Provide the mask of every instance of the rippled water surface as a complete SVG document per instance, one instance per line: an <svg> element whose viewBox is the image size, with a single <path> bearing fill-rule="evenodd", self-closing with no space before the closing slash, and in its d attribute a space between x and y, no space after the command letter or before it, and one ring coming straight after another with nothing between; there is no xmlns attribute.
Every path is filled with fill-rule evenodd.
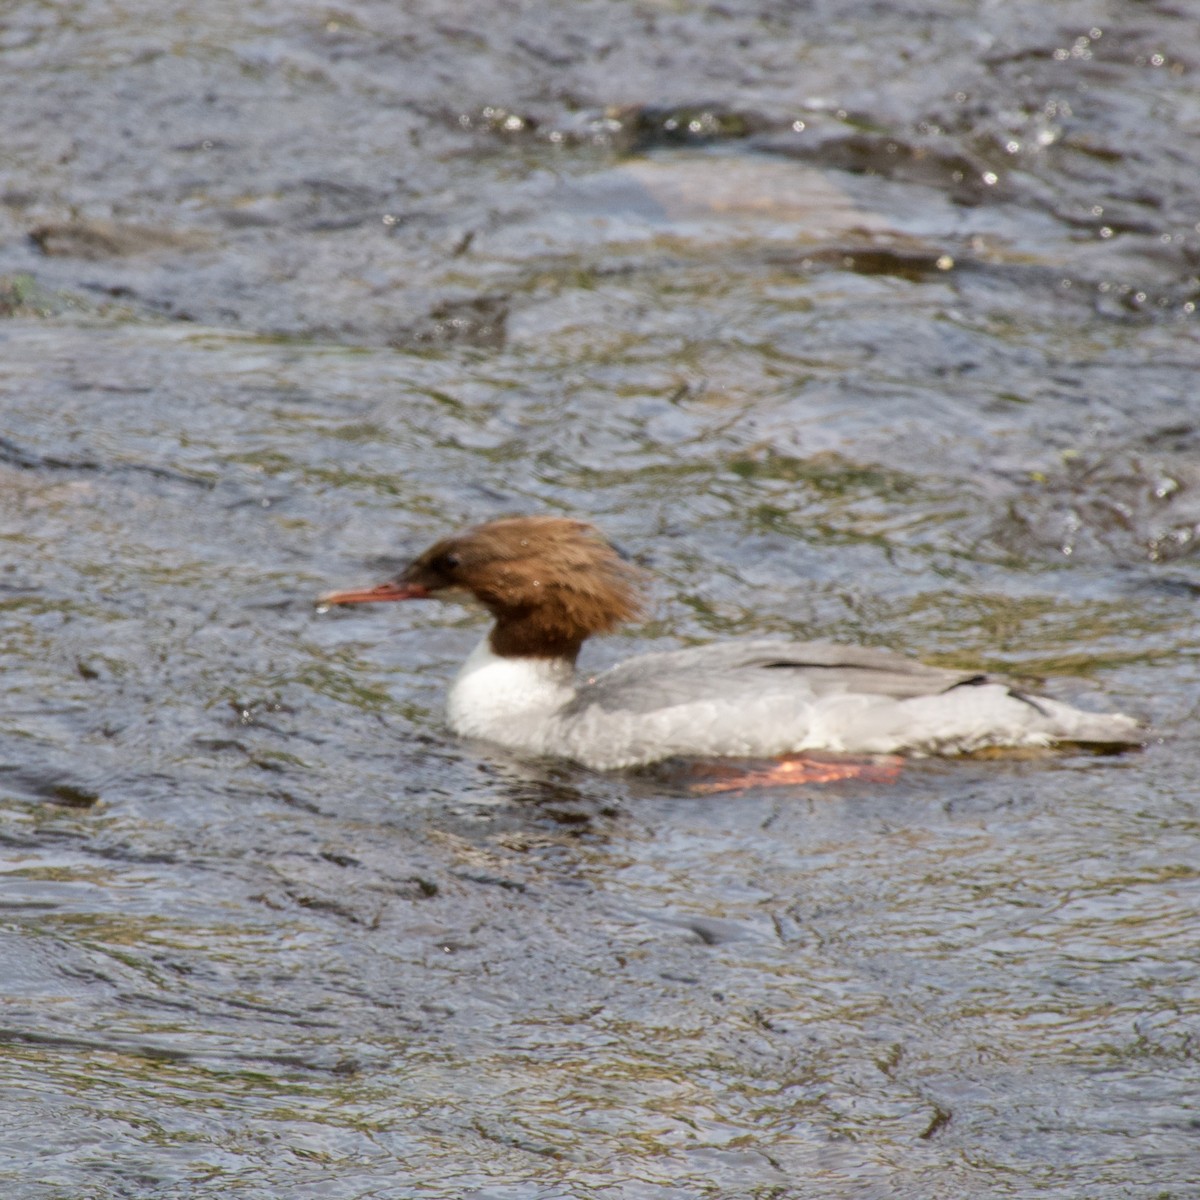
<svg viewBox="0 0 1200 1200"><path fill-rule="evenodd" d="M18 1200L136 1197L445 1198L1194 1197L1200 1151L1200 831L1196 764L1200 379L1200 24L1174 4L550 4L123 4L10 4L0 31L4 143L0 158L0 627L6 652L0 771L0 1191ZM589 650L588 662L732 635L834 636L1037 678L1083 705L1135 712L1154 732L1140 754L907 764L897 780L696 795L682 767L603 776L456 742L441 724L443 686L481 631L479 614L449 605L314 612L321 590L373 580L461 523L531 509L592 516L659 577L651 621Z"/></svg>

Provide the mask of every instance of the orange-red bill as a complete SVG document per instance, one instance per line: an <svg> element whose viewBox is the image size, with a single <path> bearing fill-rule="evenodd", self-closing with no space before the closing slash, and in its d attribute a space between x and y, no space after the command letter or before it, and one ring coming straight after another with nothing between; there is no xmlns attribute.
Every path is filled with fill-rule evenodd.
<svg viewBox="0 0 1200 1200"><path fill-rule="evenodd" d="M711 767L712 774L722 776L693 784L690 790L700 794L711 794L752 788L832 783L852 779L883 783L894 782L901 770L904 759L894 756L876 756L869 758L823 758L806 755L788 756L761 770L740 771L729 767Z"/></svg>
<svg viewBox="0 0 1200 1200"><path fill-rule="evenodd" d="M331 592L323 595L316 600L318 607L386 601L395 601L426 598L428 594L427 589L419 585L406 583L401 581L390 581L372 587Z"/></svg>

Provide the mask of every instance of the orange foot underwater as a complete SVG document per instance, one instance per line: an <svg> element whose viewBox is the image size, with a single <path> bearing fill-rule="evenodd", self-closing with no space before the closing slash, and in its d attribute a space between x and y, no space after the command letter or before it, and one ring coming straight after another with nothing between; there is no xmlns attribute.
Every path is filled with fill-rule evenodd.
<svg viewBox="0 0 1200 1200"><path fill-rule="evenodd" d="M846 757L826 757L803 754L780 759L770 766L757 770L741 771L729 765L712 765L706 768L713 778L691 785L691 791L700 794L711 794L752 788L832 783L852 779L861 779L869 782L890 783L898 777L904 761L898 756Z"/></svg>

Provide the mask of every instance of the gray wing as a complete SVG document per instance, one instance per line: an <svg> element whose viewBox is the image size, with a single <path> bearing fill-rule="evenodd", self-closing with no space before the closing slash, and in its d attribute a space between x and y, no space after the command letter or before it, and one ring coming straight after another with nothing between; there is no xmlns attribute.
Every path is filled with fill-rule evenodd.
<svg viewBox="0 0 1200 1200"><path fill-rule="evenodd" d="M708 697L717 691L731 700L777 692L792 694L805 689L814 697L851 692L901 699L940 693L960 685L987 681L981 674L928 666L890 651L822 642L803 643L767 640L729 642L639 656L583 682L569 709L577 712L594 705L608 711L647 712Z"/></svg>

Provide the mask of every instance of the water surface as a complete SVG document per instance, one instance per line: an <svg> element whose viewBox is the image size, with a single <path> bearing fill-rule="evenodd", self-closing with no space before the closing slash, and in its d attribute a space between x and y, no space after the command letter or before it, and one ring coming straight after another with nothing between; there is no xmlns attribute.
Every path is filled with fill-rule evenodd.
<svg viewBox="0 0 1200 1200"><path fill-rule="evenodd" d="M0 1180L20 1200L90 1197L671 1197L1189 1197L1195 1185L1200 1004L1195 615L1199 526L1197 24L1169 4L891 6L516 4L491 14L474 5L102 5L15 5L0 37L7 140L0 208L0 615L4 647ZM592 516L658 576L651 620L589 650L588 662L733 635L833 636L1050 681L1055 694L1144 717L1155 736L1138 755L910 764L895 781L698 796L673 769L603 776L454 741L440 719L444 684L481 632L478 613L436 604L314 613L320 591L375 579L461 523L531 509Z"/></svg>

